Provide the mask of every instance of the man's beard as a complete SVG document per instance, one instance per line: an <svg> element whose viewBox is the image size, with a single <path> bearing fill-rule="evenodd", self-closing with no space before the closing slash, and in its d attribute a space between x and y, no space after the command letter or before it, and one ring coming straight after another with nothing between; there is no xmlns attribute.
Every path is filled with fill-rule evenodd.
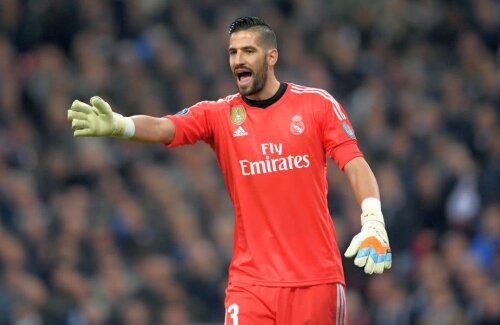
<svg viewBox="0 0 500 325"><path fill-rule="evenodd" d="M241 95L246 96L250 96L259 92L263 89L266 83L267 79L267 75L268 65L265 61L262 67L259 72L255 72L254 79L250 87L245 90L239 87L239 91Z"/></svg>

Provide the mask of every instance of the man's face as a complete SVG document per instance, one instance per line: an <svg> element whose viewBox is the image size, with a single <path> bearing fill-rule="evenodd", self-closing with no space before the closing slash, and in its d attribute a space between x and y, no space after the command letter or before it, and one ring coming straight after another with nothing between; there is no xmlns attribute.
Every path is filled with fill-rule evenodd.
<svg viewBox="0 0 500 325"><path fill-rule="evenodd" d="M259 92L263 89L266 83L268 66L267 59L267 51L261 45L259 40L260 36L258 31L245 30L231 34L229 42L229 55L230 67L236 80L239 92L245 96L249 96Z"/></svg>

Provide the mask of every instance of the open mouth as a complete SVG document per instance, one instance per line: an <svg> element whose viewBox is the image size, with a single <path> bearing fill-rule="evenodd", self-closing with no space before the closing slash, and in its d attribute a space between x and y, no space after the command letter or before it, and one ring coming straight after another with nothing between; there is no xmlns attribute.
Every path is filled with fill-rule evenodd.
<svg viewBox="0 0 500 325"><path fill-rule="evenodd" d="M235 75L237 79L239 84L243 85L248 83L251 81L252 75L251 71L245 70L235 71Z"/></svg>

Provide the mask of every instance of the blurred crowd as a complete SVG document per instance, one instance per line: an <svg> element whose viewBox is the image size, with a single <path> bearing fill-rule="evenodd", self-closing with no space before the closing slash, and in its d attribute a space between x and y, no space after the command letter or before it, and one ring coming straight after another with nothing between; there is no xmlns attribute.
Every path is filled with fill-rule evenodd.
<svg viewBox="0 0 500 325"><path fill-rule="evenodd" d="M394 255L393 269L380 276L367 276L349 260L344 261L348 293L349 325L454 324L500 324L500 0L275 0L233 1L221 0L0 0L0 324L30 325L47 324L85 325L222 323L224 315L223 299L232 248L233 211L211 149L203 144L168 150L159 145L146 145L115 139L74 139L65 112L74 99L86 100L99 94L123 115L144 114L159 116L174 113L203 99L215 100L238 91L228 66L227 27L237 16L262 16L277 32L280 54L277 72L279 80L326 89L343 104L356 131L359 144L379 180L386 223ZM342 252L359 228L359 209L348 189L344 175L330 162L329 177L329 203Z"/></svg>

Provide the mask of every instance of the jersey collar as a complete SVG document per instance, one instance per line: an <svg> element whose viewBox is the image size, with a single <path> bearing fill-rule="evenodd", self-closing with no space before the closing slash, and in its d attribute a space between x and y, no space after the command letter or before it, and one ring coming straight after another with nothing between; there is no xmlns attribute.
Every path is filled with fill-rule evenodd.
<svg viewBox="0 0 500 325"><path fill-rule="evenodd" d="M263 100L253 100L246 97L242 96L243 101L248 105L254 107L262 108L264 109L270 106L276 102L284 95L287 88L287 83L281 82L280 81L280 86L277 92L271 97L267 99Z"/></svg>

